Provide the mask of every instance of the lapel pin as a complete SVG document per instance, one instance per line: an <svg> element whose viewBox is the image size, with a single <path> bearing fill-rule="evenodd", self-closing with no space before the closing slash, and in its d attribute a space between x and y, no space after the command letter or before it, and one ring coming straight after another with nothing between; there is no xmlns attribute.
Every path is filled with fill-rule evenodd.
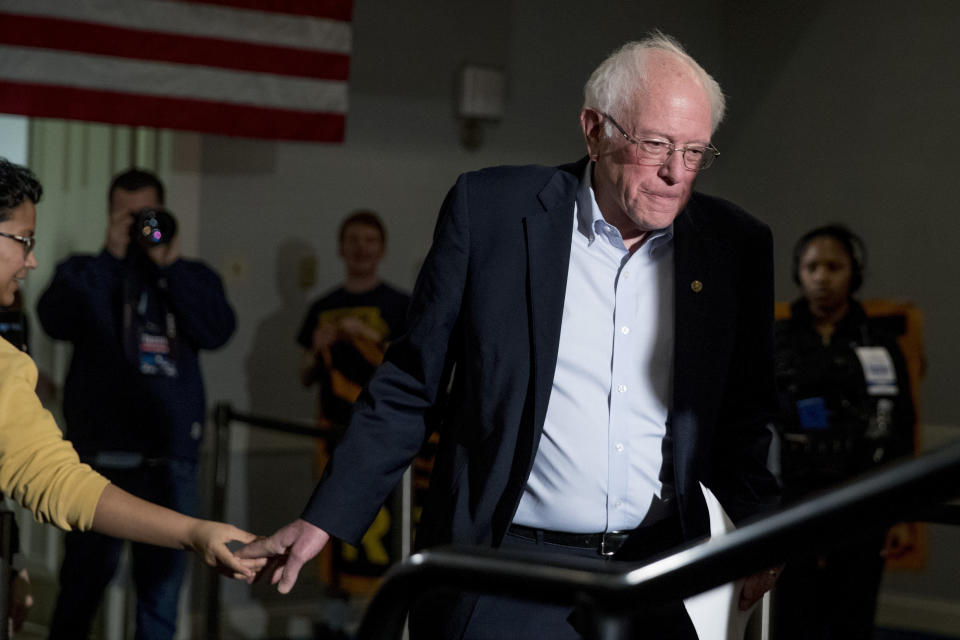
<svg viewBox="0 0 960 640"><path fill-rule="evenodd" d="M703 285L701 281L697 280L693 280L690 285L691 290L695 293L699 293L703 289Z"/></svg>

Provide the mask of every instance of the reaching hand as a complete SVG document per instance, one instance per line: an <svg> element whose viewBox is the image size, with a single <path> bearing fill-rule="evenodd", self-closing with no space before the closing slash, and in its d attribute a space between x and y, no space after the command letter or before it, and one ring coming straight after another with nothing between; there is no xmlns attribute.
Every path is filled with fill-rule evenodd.
<svg viewBox="0 0 960 640"><path fill-rule="evenodd" d="M257 539L255 535L228 524L198 519L189 532L188 546L199 555L207 565L215 568L223 575L237 579L253 580L266 563L266 559L253 558L249 559L241 559L228 548L227 544L232 541L249 543Z"/></svg>
<svg viewBox="0 0 960 640"><path fill-rule="evenodd" d="M271 584L278 584L278 593L287 594L295 584L302 566L317 555L329 541L330 536L323 530L299 518L267 538L258 539L237 552L238 558L270 560L265 569L260 572L257 579L269 573Z"/></svg>
<svg viewBox="0 0 960 640"><path fill-rule="evenodd" d="M766 592L773 588L783 568L781 565L780 567L765 570L747 577L744 582L741 592L739 602L739 608L742 612L747 610L763 597Z"/></svg>

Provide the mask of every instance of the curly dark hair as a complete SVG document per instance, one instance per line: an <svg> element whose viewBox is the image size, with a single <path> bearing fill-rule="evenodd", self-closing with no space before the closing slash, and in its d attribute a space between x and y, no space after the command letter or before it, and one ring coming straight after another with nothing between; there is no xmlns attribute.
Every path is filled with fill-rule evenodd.
<svg viewBox="0 0 960 640"><path fill-rule="evenodd" d="M12 210L22 204L26 199L35 204L39 202L42 196L43 189L33 172L27 168L13 163L4 158L0 157L0 222L9 219Z"/></svg>

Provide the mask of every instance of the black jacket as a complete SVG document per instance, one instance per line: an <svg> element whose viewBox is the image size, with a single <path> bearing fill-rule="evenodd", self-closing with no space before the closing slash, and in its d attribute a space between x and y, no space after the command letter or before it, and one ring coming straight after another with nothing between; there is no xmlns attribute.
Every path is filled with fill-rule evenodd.
<svg viewBox="0 0 960 640"><path fill-rule="evenodd" d="M790 500L836 484L866 470L912 451L915 416L909 377L904 358L894 336L867 317L861 305L851 299L849 312L838 322L828 343L817 333L807 301L802 298L792 303L790 319L778 321L775 326L775 364L781 410L778 422L782 440L782 478L785 498ZM858 353L857 347L883 347L891 357L896 375L896 386L887 389L869 388Z"/></svg>
<svg viewBox="0 0 960 640"><path fill-rule="evenodd" d="M539 444L556 365L578 185L587 161L556 168L538 166L493 168L461 175L442 206L432 245L413 292L408 334L391 345L384 361L359 400L345 438L333 456L302 517L346 541L358 541L432 427L439 424L441 434L428 499L418 533L418 547L448 543L498 547L516 511ZM667 428L674 444L674 482L685 535L689 540L709 533L709 521L699 482L710 488L735 520L774 505L779 490L765 466L770 434L766 427L777 409L772 367L772 243L769 229L729 202L696 193L674 223L675 283L675 348L672 410ZM454 629L470 606L464 596L447 621L430 623Z"/></svg>
<svg viewBox="0 0 960 640"><path fill-rule="evenodd" d="M218 275L203 263L181 259L162 269L151 264L136 268L104 251L96 256L73 256L58 265L53 280L38 302L37 311L41 325L51 337L73 343L73 354L64 389L64 410L68 437L86 461L102 451L133 452L149 458L172 458L195 461L205 422L205 394L198 358L199 349L214 349L224 344L235 330L235 318ZM172 313L176 329L176 377L141 374L124 329L125 295L141 291L152 315L159 308Z"/></svg>

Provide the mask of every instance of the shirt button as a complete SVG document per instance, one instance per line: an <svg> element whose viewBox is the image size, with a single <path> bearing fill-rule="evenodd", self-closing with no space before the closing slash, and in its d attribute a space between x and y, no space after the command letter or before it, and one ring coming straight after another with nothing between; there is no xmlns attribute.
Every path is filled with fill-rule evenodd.
<svg viewBox="0 0 960 640"><path fill-rule="evenodd" d="M617 452L621 452L621 454L624 450L624 445L621 443L616 443L615 448Z"/></svg>
<svg viewBox="0 0 960 640"><path fill-rule="evenodd" d="M630 332L630 331L629 327L625 326L624 325L621 329L621 333L624 335L628 335Z"/></svg>
<svg viewBox="0 0 960 640"><path fill-rule="evenodd" d="M614 508L616 509L620 509L622 505L621 499L620 501L619 499L614 502Z"/></svg>
<svg viewBox="0 0 960 640"><path fill-rule="evenodd" d="M624 271L623 273L623 277L626 279L630 277L630 272L628 271Z"/></svg>
<svg viewBox="0 0 960 640"><path fill-rule="evenodd" d="M627 386L622 384L617 386L617 391L622 393L627 391Z"/></svg>

